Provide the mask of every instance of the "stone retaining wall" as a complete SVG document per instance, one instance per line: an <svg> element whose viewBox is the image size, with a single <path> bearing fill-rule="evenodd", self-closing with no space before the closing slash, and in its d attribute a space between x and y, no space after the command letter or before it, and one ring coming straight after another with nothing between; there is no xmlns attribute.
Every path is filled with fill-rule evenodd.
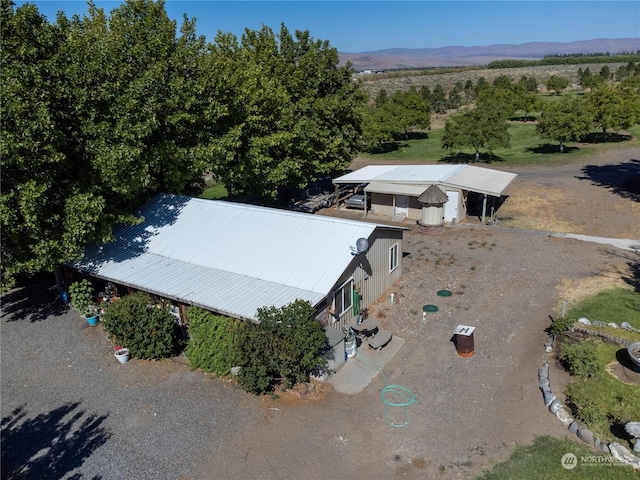
<svg viewBox="0 0 640 480"><path fill-rule="evenodd" d="M566 426L570 432L575 434L581 440L590 446L607 454L611 454L616 460L629 465L635 469L640 469L640 458L632 453L629 449L618 443L614 442L607 444L595 436L592 431L577 422L566 408L557 398L552 391L549 378L549 360L547 359L538 371L539 386L543 394L543 398L545 405L553 415ZM580 326L577 326L571 329L593 335L597 335L608 341L627 347L629 342L601 332L596 332ZM551 338L544 346L549 358L553 350L554 339ZM586 325L584 321L579 323Z"/></svg>

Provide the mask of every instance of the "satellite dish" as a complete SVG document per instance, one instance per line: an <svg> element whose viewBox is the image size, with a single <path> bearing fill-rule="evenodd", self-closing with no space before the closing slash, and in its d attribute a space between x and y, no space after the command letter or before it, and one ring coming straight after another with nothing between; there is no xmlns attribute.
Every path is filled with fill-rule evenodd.
<svg viewBox="0 0 640 480"><path fill-rule="evenodd" d="M359 238L356 242L356 249L358 254L360 254L364 253L368 250L369 246L369 241L365 238Z"/></svg>

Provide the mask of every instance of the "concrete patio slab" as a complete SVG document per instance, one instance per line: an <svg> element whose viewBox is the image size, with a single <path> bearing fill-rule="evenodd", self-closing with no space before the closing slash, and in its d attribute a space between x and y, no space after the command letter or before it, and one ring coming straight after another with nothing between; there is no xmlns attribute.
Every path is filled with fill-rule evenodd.
<svg viewBox="0 0 640 480"><path fill-rule="evenodd" d="M391 340L386 346L379 350L375 350L369 347L367 341L363 341L361 345L359 346L355 356L348 359L346 363L333 375L327 381L334 387L337 392L353 395L362 392L379 373L400 349L404 345L405 341L402 337L393 336Z"/></svg>

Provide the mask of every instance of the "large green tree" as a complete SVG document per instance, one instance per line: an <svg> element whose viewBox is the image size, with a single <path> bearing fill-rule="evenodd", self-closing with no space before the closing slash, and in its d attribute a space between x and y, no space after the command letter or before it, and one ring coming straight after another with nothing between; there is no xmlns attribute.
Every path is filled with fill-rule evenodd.
<svg viewBox="0 0 640 480"><path fill-rule="evenodd" d="M567 78L553 75L547 79L546 86L549 91L554 92L557 96L571 84Z"/></svg>
<svg viewBox="0 0 640 480"><path fill-rule="evenodd" d="M332 172L346 167L360 146L361 113L365 96L358 83L352 81L350 67L339 67L337 52L324 41L313 41L307 32L298 32L292 37L283 25L278 40L267 27L258 32L246 31L240 44L232 35L220 34L215 45L208 45L203 37L196 35L195 20L184 17L179 33L176 22L168 18L162 0L129 0L107 14L89 2L87 14L68 18L61 12L54 23L49 22L29 3L17 8L8 0L1 0L2 69L0 73L2 130L0 144L2 195L0 214L2 233L2 289L10 288L17 276L52 270L56 265L79 258L86 243L110 240L114 223L136 221L129 213L158 192L192 193L206 171L214 173L232 192L274 195L279 185L304 184L317 173Z"/></svg>
<svg viewBox="0 0 640 480"><path fill-rule="evenodd" d="M216 155L212 164L212 172L233 193L276 196L279 186L305 186L314 175L337 172L346 168L361 146L361 125L366 96L359 83L353 81L351 66L339 66L338 52L327 41L313 40L308 31L297 31L292 35L283 24L278 35L266 26L259 31L246 30L239 42L232 34L219 34L210 49L209 61L225 91L223 96L224 112L219 123L220 136L214 143Z"/></svg>
<svg viewBox="0 0 640 480"><path fill-rule="evenodd" d="M559 142L561 152L564 152L564 144L569 141L577 141L586 136L589 132L593 123L590 113L585 100L580 97L563 97L559 101L547 103L542 111L541 117L536 128L536 132L541 138L553 140Z"/></svg>
<svg viewBox="0 0 640 480"><path fill-rule="evenodd" d="M404 90L397 90L390 98L385 89L380 89L373 102L368 105L365 111L365 116L363 124L363 137L368 149L374 150L384 143L394 142L402 136L406 139L410 130L415 129L427 129L430 125L431 111L429 101L425 95L414 87Z"/></svg>
<svg viewBox="0 0 640 480"><path fill-rule="evenodd" d="M479 161L481 149L493 150L500 147L509 147L510 141L504 108L492 104L488 100L484 103L476 108L468 109L452 116L446 121L442 142L443 148L453 149L473 148L476 160Z"/></svg>
<svg viewBox="0 0 640 480"><path fill-rule="evenodd" d="M210 108L207 98L199 97L200 53L205 47L204 39L195 37L195 25L185 19L180 37L176 38L176 23L167 17L163 3L147 0L124 3L108 15L90 3L87 15L69 19L60 13L55 24L50 24L32 5L26 4L16 9L9 1L3 0L2 5L2 192L2 285L6 290L18 275L53 269L57 264L77 258L86 242L109 240L113 223L133 220L128 213L158 191L185 192L203 169L207 157L201 149L208 134L202 111Z"/></svg>
<svg viewBox="0 0 640 480"><path fill-rule="evenodd" d="M587 103L595 126L602 129L603 138L606 138L607 130L618 130L628 128L638 121L638 90L631 88L623 88L618 85L601 84L590 91L587 95Z"/></svg>

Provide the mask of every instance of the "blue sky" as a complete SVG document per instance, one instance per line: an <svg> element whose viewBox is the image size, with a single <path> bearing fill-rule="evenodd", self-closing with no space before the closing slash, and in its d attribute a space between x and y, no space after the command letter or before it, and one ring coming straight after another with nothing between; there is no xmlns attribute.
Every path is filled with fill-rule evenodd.
<svg viewBox="0 0 640 480"><path fill-rule="evenodd" d="M309 30L313 38L327 40L341 52L361 52L400 47L409 48L433 48L449 46L482 46L496 44L519 44L529 42L566 42L599 38L640 38L640 2L636 1L451 1L271 1L223 1L211 0L189 1L167 0L165 8L169 16L180 24L184 13L197 18L197 32L212 42L218 30L235 33L239 38L246 27L256 31L264 24L277 31L283 21L291 32L298 30ZM53 23L57 10L63 10L67 16L86 13L88 4L84 1L31 0ZM119 5L121 1L95 1L96 5L108 12ZM14 0L17 6L26 2Z"/></svg>

